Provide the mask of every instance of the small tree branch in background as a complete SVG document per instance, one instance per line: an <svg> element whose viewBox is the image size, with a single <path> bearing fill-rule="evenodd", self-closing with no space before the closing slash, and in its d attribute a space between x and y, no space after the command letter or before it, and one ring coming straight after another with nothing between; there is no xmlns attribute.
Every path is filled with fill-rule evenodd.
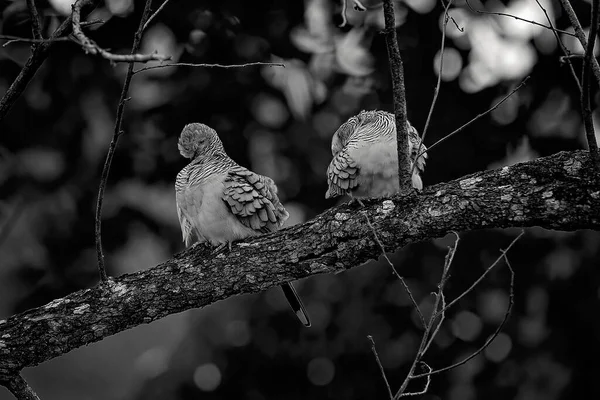
<svg viewBox="0 0 600 400"><path fill-rule="evenodd" d="M383 0L383 9L385 25L385 34L392 81L394 110L397 136L398 164L398 168L399 188L411 188L411 181L409 171L408 143L407 120L406 101L403 66L398 43L395 22L394 4L393 0Z"/></svg>
<svg viewBox="0 0 600 400"><path fill-rule="evenodd" d="M425 327L417 353L405 378L393 399L396 400L404 396L421 394L422 392L415 393L411 392L406 392L408 385L414 376L414 372L418 364L421 363L429 345L437 333L445 315L444 313L438 313L441 300L442 306L442 310L445 302L443 291L445 285L448 279L449 270L452 264L459 240L459 235L454 232L456 238L454 247L449 247L447 255L446 255L436 297L429 321ZM435 329L433 329L434 324L439 315L441 315L440 321ZM428 378L425 390L429 387L430 380ZM430 371L432 370L427 366Z"/></svg>
<svg viewBox="0 0 600 400"><path fill-rule="evenodd" d="M35 44L39 43L62 42L74 42L68 37L62 37L42 39L37 39L27 38L10 35L0 35L0 40L7 40L7 42L3 43L1 47L5 47L13 43L22 42Z"/></svg>
<svg viewBox="0 0 600 400"><path fill-rule="evenodd" d="M183 63L172 63L150 66L141 68L133 72L134 75L145 71L161 68L180 66L187 67L215 68L231 69L236 68L242 68L254 66L284 67L285 69L285 64L281 63L263 62L250 62L252 63L238 64L227 65L221 64L205 64Z"/></svg>
<svg viewBox="0 0 600 400"><path fill-rule="evenodd" d="M95 217L95 239L97 254L99 275L102 281L105 283L108 279L105 268L101 237L101 226L103 198L112 161L120 135L123 133L122 128L123 114L129 88L133 74L134 63L130 63L127 71L118 105L113 135L102 171L98 194ZM146 0L145 5L138 28L135 34L131 52L131 56L136 54L140 46L144 26L150 14L152 0ZM75 5L73 14L75 16Z"/></svg>
<svg viewBox="0 0 600 400"><path fill-rule="evenodd" d="M147 28L149 24L164 8L168 3L171 0L164 0L163 2L155 12L151 15L150 16L145 23L142 29L142 31L145 31Z"/></svg>
<svg viewBox="0 0 600 400"><path fill-rule="evenodd" d="M496 338L501 331L510 316L514 302L514 271L508 260L506 253L507 250L503 251L501 256L505 261L511 275L509 291L509 303L503 319L502 321L495 331L478 350L474 352L464 359L456 363L446 367L413 376L414 379L425 377L451 370L462 365L463 365L478 355L488 347Z"/></svg>
<svg viewBox="0 0 600 400"><path fill-rule="evenodd" d="M72 6L72 26L73 34L78 40L80 45L84 48L85 52L94 55L99 55L104 58L116 62L147 62L152 60L161 61L169 60L170 56L162 55L156 52L149 54L137 54L137 50L128 55L115 54L111 53L100 47L92 40L87 37L82 31L80 23L80 17L81 9L90 3L90 0L77 0Z"/></svg>
<svg viewBox="0 0 600 400"><path fill-rule="evenodd" d="M576 37L576 34L564 30L556 29L552 24L549 26L539 23L535 21L522 18L511 14L499 12L493 12L476 9L469 3L469 0L465 0L466 3L469 9L473 12L480 14L503 16L513 18L517 20L525 22L551 30L555 33L559 33L574 37Z"/></svg>
<svg viewBox="0 0 600 400"><path fill-rule="evenodd" d="M564 45L560 37L555 29L553 29L554 36L558 44L565 56L559 60L567 63L570 69L571 73L578 88L579 92L581 95L582 89L577 73L576 73L569 56L571 56L570 52ZM539 0L536 0L536 2L545 15L546 18L552 28L554 28L552 20L549 15L547 11L540 2Z"/></svg>
<svg viewBox="0 0 600 400"><path fill-rule="evenodd" d="M27 0L27 4L29 11L31 21L32 25L32 33L34 39L43 39L41 23L38 11L35 5L35 0Z"/></svg>
<svg viewBox="0 0 600 400"><path fill-rule="evenodd" d="M596 139L590 102L590 86L591 60L595 59L594 54L594 47L598 30L599 11L600 0L592 0L591 19L591 26L587 45L584 57L582 80L581 103L582 113L590 155L592 159L597 172L600 174L600 155Z"/></svg>
<svg viewBox="0 0 600 400"><path fill-rule="evenodd" d="M16 78L13 82L0 101L0 121L2 121L15 102L21 95L27 86L47 57L54 42L52 40L42 42L36 47ZM50 39L67 36L71 31L72 21L70 16L55 30ZM91 0L91 5L95 5L99 0Z"/></svg>
<svg viewBox="0 0 600 400"><path fill-rule="evenodd" d="M587 41L585 33L577 16L574 10L571 5L569 0L560 0L561 3L575 31L575 35L578 39L584 49L588 48L587 47ZM600 66L598 62L594 56L591 60L592 64L591 65L598 85L600 86Z"/></svg>
<svg viewBox="0 0 600 400"><path fill-rule="evenodd" d="M371 342L371 348L382 376L387 388L390 400L391 399L393 399L393 394L388 380L386 376L385 371L378 355L373 337L371 335L367 335L368 340Z"/></svg>
<svg viewBox="0 0 600 400"><path fill-rule="evenodd" d="M476 121L481 118L488 114L497 108L515 93L523 86L524 86L529 78L528 75L520 84L503 98L487 110L479 114L469 121L449 134L443 137L431 145L427 150L422 152L417 155L416 159L425 153L430 151L446 140L452 137L457 134Z"/></svg>
<svg viewBox="0 0 600 400"><path fill-rule="evenodd" d="M428 129L430 122L437 100L440 89L443 70L444 52L445 48L446 30L449 19L448 11L454 0L450 0L445 7L444 14L444 20L442 28L442 36L440 48L440 63L438 73L438 77L432 101L419 143L416 154L418 155L422 148ZM415 158L409 175L412 176L416 167L417 163Z"/></svg>
<svg viewBox="0 0 600 400"><path fill-rule="evenodd" d="M0 384L6 387L14 396L18 400L41 400L20 374L18 374L5 381L0 381Z"/></svg>
<svg viewBox="0 0 600 400"><path fill-rule="evenodd" d="M367 214L365 216L367 224L370 228L374 236L376 242L379 246L381 250L383 256L392 270L392 272L399 280L412 303L420 319L423 328L426 329L426 324L425 319L415 298L403 277L397 272L393 264L387 255L384 246L379 237L374 227L370 221ZM362 207L365 205L361 203L361 200L357 198Z"/></svg>

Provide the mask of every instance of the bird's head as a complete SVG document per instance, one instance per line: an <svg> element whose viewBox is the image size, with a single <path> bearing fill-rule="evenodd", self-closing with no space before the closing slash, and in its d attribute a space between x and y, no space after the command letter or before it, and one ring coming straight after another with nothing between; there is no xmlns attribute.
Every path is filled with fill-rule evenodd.
<svg viewBox="0 0 600 400"><path fill-rule="evenodd" d="M185 126L182 131L178 143L178 149L183 157L193 159L201 155L212 155L220 151L223 151L223 145L216 131L205 124L199 123L190 123Z"/></svg>

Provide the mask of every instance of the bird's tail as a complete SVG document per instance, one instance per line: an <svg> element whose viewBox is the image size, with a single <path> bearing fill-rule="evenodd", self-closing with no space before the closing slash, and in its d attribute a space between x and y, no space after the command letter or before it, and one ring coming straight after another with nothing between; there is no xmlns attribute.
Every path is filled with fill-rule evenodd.
<svg viewBox="0 0 600 400"><path fill-rule="evenodd" d="M310 327L311 325L307 312L302 302L295 289L291 283L284 283L281 287L286 298L289 304L294 312L298 318L306 327Z"/></svg>

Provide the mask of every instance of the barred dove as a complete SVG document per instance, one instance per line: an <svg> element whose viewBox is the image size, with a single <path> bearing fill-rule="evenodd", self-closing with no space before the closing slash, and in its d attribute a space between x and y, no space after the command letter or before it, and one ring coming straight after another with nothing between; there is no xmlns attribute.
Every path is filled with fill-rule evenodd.
<svg viewBox="0 0 600 400"><path fill-rule="evenodd" d="M395 115L384 111L363 111L357 115L350 118L336 130L332 139L332 150L333 158L327 170L328 189L324 197L329 198L347 194L355 198L388 196L399 192L397 147L396 138ZM415 128L408 123L410 167L413 171L413 161L417 154L420 139ZM423 186L420 173L424 171L426 152L418 158L411 178L413 187L421 190ZM421 151L425 151L426 147L422 144Z"/></svg>
<svg viewBox="0 0 600 400"><path fill-rule="evenodd" d="M226 153L216 131L204 124L194 123L185 126L179 138L178 147L182 156L193 160L178 173L175 186L177 209L184 241L187 247L195 242L208 242L214 246L228 244L230 248L233 241L278 230L289 216L277 196L277 188L272 179L255 173L235 163ZM308 315L294 288L289 282L281 286L285 296L296 315L305 326L310 326Z"/></svg>

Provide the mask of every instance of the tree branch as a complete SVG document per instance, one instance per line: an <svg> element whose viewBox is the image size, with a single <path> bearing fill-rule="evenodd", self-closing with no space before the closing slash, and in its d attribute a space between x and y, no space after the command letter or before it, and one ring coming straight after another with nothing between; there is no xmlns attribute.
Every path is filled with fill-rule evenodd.
<svg viewBox="0 0 600 400"><path fill-rule="evenodd" d="M94 55L99 55L104 58L116 62L127 62L131 63L136 62L147 62L153 60L162 61L169 60L170 56L161 55L156 52L149 54L137 54L137 48L128 55L118 54L113 54L97 45L94 41L88 38L83 32L80 25L80 14L83 7L90 3L91 0L77 0L72 6L72 26L73 34L87 53ZM143 26L141 28L143 32Z"/></svg>
<svg viewBox="0 0 600 400"><path fill-rule="evenodd" d="M591 60L595 59L594 54L594 47L598 30L598 18L600 0L592 0L591 21L591 27L587 45L584 56L582 79L581 104L583 118L588 146L590 154L597 172L600 173L600 155L596 139L592 115L592 111L590 105L590 86Z"/></svg>
<svg viewBox="0 0 600 400"><path fill-rule="evenodd" d="M20 374L14 375L16 376L9 377L5 380L0 380L0 384L6 387L13 395L17 400L40 400L37 395Z"/></svg>
<svg viewBox="0 0 600 400"><path fill-rule="evenodd" d="M97 255L99 274L102 282L106 282L108 278L105 269L101 237L101 225L103 198L113 158L119 138L122 133L122 124L125 104L127 100L127 96L133 73L134 63L130 63L127 71L118 105L113 135L105 161L102 172L99 187L96 207L95 220L95 240ZM134 36L134 40L132 46L131 55L135 55L140 47L144 26L150 14L152 0L146 0L138 28ZM89 0L83 0L84 2Z"/></svg>
<svg viewBox="0 0 600 400"><path fill-rule="evenodd" d="M411 180L409 170L408 143L407 120L406 102L403 65L399 49L395 24L395 17L393 0L383 0L383 9L385 25L385 35L390 66L390 71L392 79L394 112L397 136L398 168L398 175L400 188L407 188L411 187Z"/></svg>
<svg viewBox="0 0 600 400"><path fill-rule="evenodd" d="M39 15L37 9L35 5L35 0L27 0L27 4L29 11L31 21L32 25L32 33L34 39L43 39L41 24Z"/></svg>
<svg viewBox="0 0 600 400"><path fill-rule="evenodd" d="M600 229L600 181L592 168L589 153L585 151L567 152L496 170L479 172L453 181L425 188L421 195L398 195L388 199L364 199L364 207L345 204L327 211L310 221L269 234L236 242L231 253L214 255L211 248L197 244L155 267L131 274L126 274L89 289L79 291L47 304L0 321L0 380L12 376L23 368L35 365L124 330L193 308L203 307L235 295L259 292L283 283L317 274L343 271L361 264L380 255L381 250L364 221L368 214L384 246L392 252L411 243L444 236L449 232L481 229L536 226L567 231L582 229Z"/></svg>
<svg viewBox="0 0 600 400"><path fill-rule="evenodd" d="M31 79L35 76L36 72L46 59L55 41L50 40L39 44L33 51L31 55L17 77L13 82L0 101L0 120L1 122L10 109L26 88ZM72 20L70 16L55 30L50 39L67 36L71 32ZM97 4L99 0L90 0L92 5Z"/></svg>
<svg viewBox="0 0 600 400"><path fill-rule="evenodd" d="M561 3L575 31L575 34L584 49L588 48L587 47L587 40L585 34L581 25L574 10L571 5L569 0L560 0ZM598 84L600 87L600 66L597 60L592 56L592 62L591 66Z"/></svg>

